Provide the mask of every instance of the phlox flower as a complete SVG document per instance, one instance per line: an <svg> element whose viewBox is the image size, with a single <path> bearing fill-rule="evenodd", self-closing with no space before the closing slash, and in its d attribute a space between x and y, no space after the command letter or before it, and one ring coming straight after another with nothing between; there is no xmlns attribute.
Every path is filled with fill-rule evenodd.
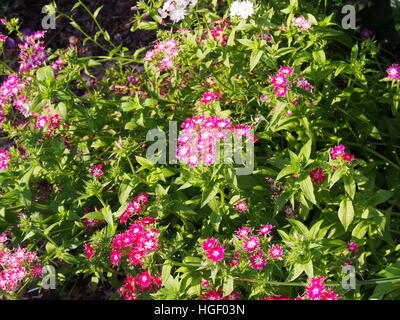
<svg viewBox="0 0 400 320"><path fill-rule="evenodd" d="M323 169L319 168L315 168L310 172L310 176L314 183L318 185L322 183L327 177L324 173Z"/></svg>
<svg viewBox="0 0 400 320"><path fill-rule="evenodd" d="M353 242L351 242L346 246L348 247L346 247L349 252L353 253L357 253L359 250L359 245L358 247L357 243Z"/></svg>
<svg viewBox="0 0 400 320"><path fill-rule="evenodd" d="M272 225L264 225L258 230L258 234L261 235L266 235L270 234L271 230L275 227Z"/></svg>
<svg viewBox="0 0 400 320"><path fill-rule="evenodd" d="M269 256L273 258L279 258L283 255L283 251L282 246L278 245L272 245L269 251Z"/></svg>
<svg viewBox="0 0 400 320"><path fill-rule="evenodd" d="M234 1L231 6L230 11L230 16L233 17L239 17L245 20L254 13L254 6L252 2L247 0L243 1Z"/></svg>
<svg viewBox="0 0 400 320"><path fill-rule="evenodd" d="M268 263L263 254L259 252L250 256L250 266L254 269L258 270L262 270L267 263L268 265Z"/></svg>
<svg viewBox="0 0 400 320"><path fill-rule="evenodd" d="M223 296L223 300L239 300L241 299L240 294L240 292L236 291L233 292L228 295L224 297Z"/></svg>
<svg viewBox="0 0 400 320"><path fill-rule="evenodd" d="M395 79L400 80L400 65L398 64L393 64L393 65L389 67L386 71L388 73L387 78L390 79Z"/></svg>
<svg viewBox="0 0 400 320"><path fill-rule="evenodd" d="M221 300L222 298L223 292L221 290L217 290L213 289L205 293L204 298L204 300Z"/></svg>
<svg viewBox="0 0 400 320"><path fill-rule="evenodd" d="M89 173L96 178L100 178L99 177L104 174L104 172L102 170L103 165L101 164L97 164L99 165L93 165L90 170Z"/></svg>
<svg viewBox="0 0 400 320"><path fill-rule="evenodd" d="M256 236L252 236L248 238L247 238L245 242L243 244L243 248L248 252L250 252L259 249L259 238Z"/></svg>
<svg viewBox="0 0 400 320"><path fill-rule="evenodd" d="M10 157L10 155L8 151L4 149L0 149L0 170L7 170Z"/></svg>
<svg viewBox="0 0 400 320"><path fill-rule="evenodd" d="M248 237L246 236L252 232L252 229L248 227L244 226L245 227L242 227L236 231L236 233L239 239L242 239Z"/></svg>
<svg viewBox="0 0 400 320"><path fill-rule="evenodd" d="M91 244L90 243L86 243L83 250L86 254L86 256L88 260L92 260L91 259L94 255L95 251Z"/></svg>
<svg viewBox="0 0 400 320"><path fill-rule="evenodd" d="M221 261L225 258L224 257L225 250L224 246L217 244L211 249L206 252L207 257L211 260L216 262Z"/></svg>
<svg viewBox="0 0 400 320"><path fill-rule="evenodd" d="M243 212L247 210L248 210L247 205L245 201L239 201L236 206L236 208L239 212Z"/></svg>

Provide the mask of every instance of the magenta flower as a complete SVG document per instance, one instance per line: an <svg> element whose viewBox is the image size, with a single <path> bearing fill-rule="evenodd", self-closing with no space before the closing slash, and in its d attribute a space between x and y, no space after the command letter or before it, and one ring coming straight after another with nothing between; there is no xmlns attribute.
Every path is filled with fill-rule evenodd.
<svg viewBox="0 0 400 320"><path fill-rule="evenodd" d="M395 79L400 80L400 66L397 64L393 64L393 65L389 67L386 71L388 73L387 78L390 79Z"/></svg>
<svg viewBox="0 0 400 320"><path fill-rule="evenodd" d="M322 183L327 177L324 173L323 169L319 168L315 168L310 172L310 176L314 183L318 185Z"/></svg>
<svg viewBox="0 0 400 320"><path fill-rule="evenodd" d="M269 251L269 256L273 258L280 258L283 254L283 250L282 246L278 245L272 245Z"/></svg>
<svg viewBox="0 0 400 320"><path fill-rule="evenodd" d="M259 252L260 253L256 253L250 256L250 265L253 269L262 270L267 263L268 265L268 263L263 254Z"/></svg>
<svg viewBox="0 0 400 320"><path fill-rule="evenodd" d="M239 201L236 206L236 209L240 212L246 211L248 209L247 206L247 205L245 201Z"/></svg>
<svg viewBox="0 0 400 320"><path fill-rule="evenodd" d="M359 247L355 242L351 242L346 246L348 247L346 247L349 252L352 253L357 253L359 251Z"/></svg>
<svg viewBox="0 0 400 320"><path fill-rule="evenodd" d="M250 252L258 249L259 247L259 238L256 236L250 236L243 244L243 248L248 252Z"/></svg>
<svg viewBox="0 0 400 320"><path fill-rule="evenodd" d="M104 174L102 170L101 170L103 166L102 164L97 164L99 165L93 165L91 168L89 173L96 178L98 178L102 175Z"/></svg>

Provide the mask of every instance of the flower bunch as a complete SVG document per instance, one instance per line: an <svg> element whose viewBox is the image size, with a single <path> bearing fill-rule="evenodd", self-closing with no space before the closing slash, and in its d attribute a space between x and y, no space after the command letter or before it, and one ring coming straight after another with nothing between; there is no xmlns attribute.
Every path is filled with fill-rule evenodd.
<svg viewBox="0 0 400 320"><path fill-rule="evenodd" d="M25 280L30 278L43 277L43 268L39 262L36 252L32 252L25 248L8 249L0 241L0 294L5 293L10 294L15 292Z"/></svg>
<svg viewBox="0 0 400 320"><path fill-rule="evenodd" d="M356 155L352 155L346 152L345 151L346 147L344 145L340 145L331 149L331 150L330 154L332 159L334 159L339 158L343 160L351 163L354 160L355 156Z"/></svg>
<svg viewBox="0 0 400 320"><path fill-rule="evenodd" d="M90 170L89 173L91 175L96 178L98 178L105 173L102 170L103 165L101 164L96 164L98 165L93 165Z"/></svg>
<svg viewBox="0 0 400 320"><path fill-rule="evenodd" d="M22 44L19 44L20 51L19 58L21 61L19 72L27 72L36 69L42 65L46 61L48 57L48 53L44 46L44 42L39 40L45 35L45 31L39 31L30 36L25 36Z"/></svg>
<svg viewBox="0 0 400 320"><path fill-rule="evenodd" d="M220 19L216 21L209 21L210 24L213 25L210 30L211 35L213 39L219 43L221 45L225 45L227 44L228 36L226 33L227 29L232 27L232 25L228 20L224 19ZM206 36L202 36L200 39L200 44L203 44L204 38L208 37L208 33Z"/></svg>
<svg viewBox="0 0 400 320"><path fill-rule="evenodd" d="M137 293L138 287L143 291L150 291L158 289L162 284L161 278L158 276L154 276L150 274L146 269L145 271L135 276L133 275L128 275L125 280L122 287L118 289L118 294L125 300L136 300L138 296Z"/></svg>
<svg viewBox="0 0 400 320"><path fill-rule="evenodd" d="M224 260L225 248L223 245L219 244L217 239L213 238L208 238L202 243L202 248L206 254L207 258L211 260L211 261L218 262Z"/></svg>
<svg viewBox="0 0 400 320"><path fill-rule="evenodd" d="M160 242L158 240L160 232L152 227L156 222L155 218L147 217L137 219L134 223L129 226L128 230L115 236L112 242L112 247L110 259L113 265L117 265L123 256L128 256L130 264L134 266L143 264L146 257L157 250Z"/></svg>
<svg viewBox="0 0 400 320"><path fill-rule="evenodd" d="M179 22L184 19L187 14L189 13L188 9L190 9L196 6L198 0L169 0L165 1L162 7L158 11L158 12L163 19L164 19L169 16L171 20L175 23Z"/></svg>
<svg viewBox="0 0 400 320"><path fill-rule="evenodd" d="M202 116L195 116L186 120L182 125L182 131L181 131L178 139L177 158L193 167L202 164L209 166L215 163L217 154L217 150L219 142L225 140L228 133L236 134L238 136L245 136L250 138L254 138L250 130L251 126L245 126L239 125L235 126L231 125L231 120L228 118L220 118L215 116L211 117Z"/></svg>
<svg viewBox="0 0 400 320"><path fill-rule="evenodd" d="M178 56L179 52L178 45L177 41L175 39L171 39L167 41L160 41L155 44L154 48L146 53L145 58L145 62L155 62L159 70L162 71L173 69L175 65L174 59Z"/></svg>
<svg viewBox="0 0 400 320"><path fill-rule="evenodd" d="M144 211L145 205L148 201L148 194L146 193L140 193L139 195L134 198L132 202L130 202L124 212L120 217L120 223L126 223L131 216L137 213L140 213Z"/></svg>

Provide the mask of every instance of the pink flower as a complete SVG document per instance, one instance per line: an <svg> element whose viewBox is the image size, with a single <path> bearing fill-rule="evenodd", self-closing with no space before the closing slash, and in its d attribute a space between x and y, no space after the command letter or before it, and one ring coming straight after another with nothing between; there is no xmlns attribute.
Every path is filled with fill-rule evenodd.
<svg viewBox="0 0 400 320"><path fill-rule="evenodd" d="M389 67L386 71L388 73L387 78L390 79L395 79L399 80L400 78L400 66L397 64L393 64L393 65Z"/></svg>
<svg viewBox="0 0 400 320"><path fill-rule="evenodd" d="M256 236L252 236L248 238L247 239L243 244L243 248L247 251L250 252L258 249L259 247L259 238Z"/></svg>
<svg viewBox="0 0 400 320"><path fill-rule="evenodd" d="M351 242L346 246L348 247L346 247L349 252L352 253L357 253L359 251L359 247L355 242Z"/></svg>
<svg viewBox="0 0 400 320"><path fill-rule="evenodd" d="M207 238L203 244L202 246L203 250L207 251L212 249L213 248L214 248L218 241L216 238Z"/></svg>
<svg viewBox="0 0 400 320"><path fill-rule="evenodd" d="M250 264L253 269L262 270L266 264L268 264L267 260L265 259L263 254L261 253L256 253L250 256Z"/></svg>
<svg viewBox="0 0 400 320"><path fill-rule="evenodd" d="M287 94L289 90L288 87L284 86L276 86L278 87L274 87L274 90L277 95L282 97L287 95L285 94Z"/></svg>
<svg viewBox="0 0 400 320"><path fill-rule="evenodd" d="M8 150L0 149L0 170L7 170L10 157Z"/></svg>
<svg viewBox="0 0 400 320"><path fill-rule="evenodd" d="M99 164L97 165L93 165L91 169L90 170L90 175L94 176L95 178L99 178L100 176L104 174L102 170L101 170L103 166L101 165L103 164Z"/></svg>
<svg viewBox="0 0 400 320"><path fill-rule="evenodd" d="M327 177L324 173L323 169L319 168L315 168L310 172L310 176L314 183L318 185L322 183Z"/></svg>
<svg viewBox="0 0 400 320"><path fill-rule="evenodd" d="M300 17L295 17L293 21L294 25L298 27L302 27L300 26L304 23L305 19L304 16L298 16Z"/></svg>
<svg viewBox="0 0 400 320"><path fill-rule="evenodd" d="M248 209L247 206L247 205L245 201L239 201L236 206L236 209L240 212L246 211Z"/></svg>
<svg viewBox="0 0 400 320"><path fill-rule="evenodd" d="M248 234L252 232L252 229L248 227L244 226L245 227L242 227L236 231L236 233L239 239L241 239L246 238Z"/></svg>
<svg viewBox="0 0 400 320"><path fill-rule="evenodd" d="M222 94L217 94L210 91L208 91L203 94L202 93L202 97L201 101L204 105L205 104L215 101L219 100L222 96Z"/></svg>
<svg viewBox="0 0 400 320"><path fill-rule="evenodd" d="M294 70L290 67L285 66L283 67L282 67L278 70L278 74L286 76L293 74Z"/></svg>
<svg viewBox="0 0 400 320"><path fill-rule="evenodd" d="M234 259L230 259L232 260L229 260L229 264L232 268L238 265L239 263L239 261Z"/></svg>
<svg viewBox="0 0 400 320"><path fill-rule="evenodd" d="M5 42L7 38L8 37L0 33L0 43Z"/></svg>
<svg viewBox="0 0 400 320"><path fill-rule="evenodd" d="M277 87L285 86L287 83L287 79L285 75L277 73L279 74L274 77L271 77L271 83L275 85Z"/></svg>
<svg viewBox="0 0 400 320"><path fill-rule="evenodd" d="M153 281L152 277L147 270L142 273L137 275L136 279L136 283L139 285L141 290L144 290L149 289Z"/></svg>
<svg viewBox="0 0 400 320"><path fill-rule="evenodd" d="M221 300L223 292L222 291L213 289L213 290L208 291L204 296L204 299L207 300Z"/></svg>
<svg viewBox="0 0 400 320"><path fill-rule="evenodd" d="M352 155L348 153L344 152L343 156L342 157L343 160L351 163L354 160L355 156L356 155Z"/></svg>
<svg viewBox="0 0 400 320"><path fill-rule="evenodd" d="M37 118L37 122L35 126L35 127L39 129L43 128L48 122L49 120L47 117L42 115Z"/></svg>
<svg viewBox="0 0 400 320"><path fill-rule="evenodd" d="M211 260L216 262L221 261L224 259L225 248L221 245L217 244L211 249L206 252L207 257Z"/></svg>
<svg viewBox="0 0 400 320"><path fill-rule="evenodd" d="M201 287L203 287L203 288L207 286L209 283L209 281L207 280L205 280L201 282Z"/></svg>
<svg viewBox="0 0 400 320"><path fill-rule="evenodd" d="M258 230L258 234L261 235L266 235L270 234L271 230L275 227L272 225L264 225Z"/></svg>
<svg viewBox="0 0 400 320"><path fill-rule="evenodd" d="M331 149L331 155L332 159L335 159L343 155L345 151L345 147L344 145L341 145L337 146Z"/></svg>
<svg viewBox="0 0 400 320"><path fill-rule="evenodd" d="M269 251L269 256L273 258L279 258L283 255L283 251L282 246L278 245L272 245Z"/></svg>
<svg viewBox="0 0 400 320"><path fill-rule="evenodd" d="M94 249L90 243L86 243L84 247L84 250L83 250L86 254L87 259L89 260L93 257L95 252Z"/></svg>

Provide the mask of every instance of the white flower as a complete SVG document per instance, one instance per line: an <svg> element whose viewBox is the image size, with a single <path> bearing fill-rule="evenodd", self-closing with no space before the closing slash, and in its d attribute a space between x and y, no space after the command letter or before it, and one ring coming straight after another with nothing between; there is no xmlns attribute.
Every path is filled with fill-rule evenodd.
<svg viewBox="0 0 400 320"><path fill-rule="evenodd" d="M175 23L180 21L184 19L184 18L188 13L185 7L176 7L170 14L170 19Z"/></svg>
<svg viewBox="0 0 400 320"><path fill-rule="evenodd" d="M254 13L254 8L253 3L247 0L243 1L234 1L230 9L230 13L231 17L240 16L242 19L246 19Z"/></svg>

